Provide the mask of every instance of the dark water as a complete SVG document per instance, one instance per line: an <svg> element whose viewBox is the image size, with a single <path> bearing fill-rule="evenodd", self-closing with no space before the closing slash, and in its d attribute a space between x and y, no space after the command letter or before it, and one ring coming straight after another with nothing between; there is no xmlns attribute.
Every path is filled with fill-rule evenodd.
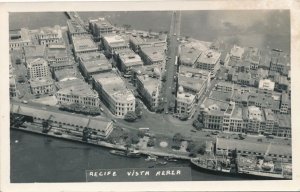
<svg viewBox="0 0 300 192"><path fill-rule="evenodd" d="M143 158L139 159L132 159L110 155L108 150L103 148L50 138L38 135L25 133L18 131L11 131L11 182L76 182L85 181L85 170L90 169L113 168L137 168L148 167L149 163L145 162ZM220 39L230 43L235 43L244 46L254 46L260 48L278 48L288 52L290 51L290 19L288 11L184 11L182 15L181 31L183 36L189 36L200 40L209 41ZM131 25L133 29L158 31L165 31L169 30L172 12L87 12L81 12L80 14L85 21L91 18L101 17L106 16L114 24L120 26L127 24ZM43 13L10 13L10 29L17 29L23 27L27 27L31 29L47 26L62 25L66 25L67 18L63 12L47 12ZM241 179L208 174L192 170L192 180L196 181L217 180L232 180ZM166 166L189 166L189 163L182 162L180 163L170 163ZM15 139L20 142L14 143Z"/></svg>
<svg viewBox="0 0 300 192"><path fill-rule="evenodd" d="M184 36L189 36L200 40L209 41L213 41L217 39L223 40L228 43L234 43L243 46L252 46L260 48L276 48L281 49L289 53L290 51L290 15L288 10L269 10L251 11L253 10L235 11L213 10L207 11L203 10L201 11L182 11L181 34ZM159 31L168 31L170 26L172 13L169 11L145 11L141 12L80 12L80 16L86 21L90 18L105 17L115 25L120 26L127 24L131 25L132 29ZM64 13L60 12L46 12L42 13L11 13L10 18L10 29L14 29L23 27L36 28L43 26L66 25L66 17Z"/></svg>
<svg viewBox="0 0 300 192"><path fill-rule="evenodd" d="M85 182L85 170L102 169L107 169L111 168L115 169L122 168L146 168L155 163L151 162L147 162L142 158L135 159L112 155L109 153L109 149L53 138L50 138L40 135L22 132L23 131L11 130L11 182L20 182L24 183L31 182ZM197 171L192 169L192 181L227 180L242 180L242 178L229 177L214 175ZM189 163L185 161L179 162L170 162L165 166L170 167L190 167ZM15 143L16 139L19 142Z"/></svg>

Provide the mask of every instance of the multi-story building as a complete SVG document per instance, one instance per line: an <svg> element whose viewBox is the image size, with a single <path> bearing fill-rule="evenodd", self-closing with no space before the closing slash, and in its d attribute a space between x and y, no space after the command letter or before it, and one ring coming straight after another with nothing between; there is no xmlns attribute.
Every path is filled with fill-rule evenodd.
<svg viewBox="0 0 300 192"><path fill-rule="evenodd" d="M55 92L55 88L53 80L49 77L36 77L38 78L34 78L30 79L30 83L31 89L32 94L36 95L51 94Z"/></svg>
<svg viewBox="0 0 300 192"><path fill-rule="evenodd" d="M45 58L46 54L46 49L45 45L29 45L31 46L27 46L23 48L23 59L26 65L27 60L41 58Z"/></svg>
<svg viewBox="0 0 300 192"><path fill-rule="evenodd" d="M234 89L234 84L230 83L231 82L219 81L216 85L215 87L217 91L226 92L232 92Z"/></svg>
<svg viewBox="0 0 300 192"><path fill-rule="evenodd" d="M157 108L159 104L159 98L161 86L161 82L159 79L150 77L146 74L142 74L137 76L137 81L136 85L138 93L142 96L143 100L148 107L151 111L155 111Z"/></svg>
<svg viewBox="0 0 300 192"><path fill-rule="evenodd" d="M195 76L189 76L189 74L179 74L178 77L178 86L182 86L184 92L190 93L195 95L197 100L198 99L199 99L203 93L207 90L208 84L208 79L202 78Z"/></svg>
<svg viewBox="0 0 300 192"><path fill-rule="evenodd" d="M47 27L43 27L38 31L37 36L38 40L40 45L45 45L47 46L53 44L58 44L63 42L62 33L61 27L59 25L55 25L54 28Z"/></svg>
<svg viewBox="0 0 300 192"><path fill-rule="evenodd" d="M191 115L193 115L195 111L196 101L196 96L190 93L188 93L184 92L183 87L179 87L178 90L176 100L176 113L178 116L179 117L191 117Z"/></svg>
<svg viewBox="0 0 300 192"><path fill-rule="evenodd" d="M274 132L273 130L273 135L275 135L279 137L284 137L291 138L291 115L289 114L277 114L278 126L276 130Z"/></svg>
<svg viewBox="0 0 300 192"><path fill-rule="evenodd" d="M98 51L98 47L96 43L95 43L90 35L82 35L78 36L74 36L72 37L73 47L76 58L77 60L78 58L78 54L85 53L89 53L96 52Z"/></svg>
<svg viewBox="0 0 300 192"><path fill-rule="evenodd" d="M250 47L248 48L247 48L245 52L244 51L243 60L250 63L250 69L255 70L257 70L260 64L261 56L261 52L258 48Z"/></svg>
<svg viewBox="0 0 300 192"><path fill-rule="evenodd" d="M259 107L254 106L250 106L244 110L244 114L243 114L245 119L247 123L247 132L252 133L260 133L264 132L265 128L265 119L264 115L262 111Z"/></svg>
<svg viewBox="0 0 300 192"><path fill-rule="evenodd" d="M99 52L90 52L92 53L78 54L79 62L79 67L83 75L86 79L90 79L92 75L99 74L99 73L108 72L112 70L112 66L105 56L105 55Z"/></svg>
<svg viewBox="0 0 300 192"><path fill-rule="evenodd" d="M38 58L36 59L31 59L26 62L27 64L27 70L28 76L30 79L33 78L44 77L48 77L49 75L49 69L48 64L46 60L42 58Z"/></svg>
<svg viewBox="0 0 300 192"><path fill-rule="evenodd" d="M13 75L10 75L9 78L9 88L10 98L14 98L17 97L17 92L16 83L15 79Z"/></svg>
<svg viewBox="0 0 300 192"><path fill-rule="evenodd" d="M69 104L76 103L81 104L85 106L99 107L99 97L96 91L92 90L92 88L86 83L83 80L79 79L73 79L71 80L61 81L57 83L57 87L59 90L55 93L56 99L57 97L58 104Z"/></svg>
<svg viewBox="0 0 300 192"><path fill-rule="evenodd" d="M12 50L17 50L23 48L23 47L31 45L32 43L29 30L25 28L21 28L21 30L16 32L17 33L10 33L9 46L11 51Z"/></svg>
<svg viewBox="0 0 300 192"><path fill-rule="evenodd" d="M269 134L273 134L276 129L276 124L278 124L278 120L277 118L271 109L265 108L267 109L263 109L264 114L265 118L265 128L264 133Z"/></svg>
<svg viewBox="0 0 300 192"><path fill-rule="evenodd" d="M76 21L74 20L67 20L67 24L68 28L69 36L71 38L75 36L85 36L89 34L85 28Z"/></svg>
<svg viewBox="0 0 300 192"><path fill-rule="evenodd" d="M213 50L207 50L201 54L198 58L195 64L195 67L198 68L209 71L211 73L211 77L213 77L215 76L217 71L220 67L220 59L221 53L217 52Z"/></svg>
<svg viewBox="0 0 300 192"><path fill-rule="evenodd" d="M49 65L59 63L64 63L69 61L69 59L66 47L64 46L66 45L49 45L47 49L46 50L46 60L47 60Z"/></svg>
<svg viewBox="0 0 300 192"><path fill-rule="evenodd" d="M273 49L271 53L270 71L273 71L278 72L283 75L285 75L287 76L289 71L291 67L290 66L289 59L289 55L279 50L277 50Z"/></svg>
<svg viewBox="0 0 300 192"><path fill-rule="evenodd" d="M112 33L113 29L113 27L110 22L109 22L104 18L97 18L99 19L95 19L89 20L89 28L91 31L93 35L96 39L99 39L104 35Z"/></svg>
<svg viewBox="0 0 300 192"><path fill-rule="evenodd" d="M71 69L63 69L54 71L54 79L57 81L63 81L75 79L77 78L77 74L75 69L73 68Z"/></svg>
<svg viewBox="0 0 300 192"><path fill-rule="evenodd" d="M131 71L132 68L143 66L143 61L142 61L140 56L135 53L135 52L130 49L122 49L124 50L120 50L116 51L117 59L118 60L117 63L118 66L121 71L126 73L130 71Z"/></svg>
<svg viewBox="0 0 300 192"><path fill-rule="evenodd" d="M180 46L180 55L179 57L180 65L190 66L194 66L194 65L201 54L203 52L198 49L193 47Z"/></svg>
<svg viewBox="0 0 300 192"><path fill-rule="evenodd" d="M143 47L158 47L162 46L166 48L167 40L167 35L165 34L157 34L145 32L140 32L142 33L133 33L133 34L129 36L129 44L130 48L136 52L139 52L140 48Z"/></svg>
<svg viewBox="0 0 300 192"><path fill-rule="evenodd" d="M246 50L242 47L240 47L236 45L234 45L234 46L231 50L229 54L229 59L234 61L238 61L242 60L243 55L245 51Z"/></svg>
<svg viewBox="0 0 300 192"><path fill-rule="evenodd" d="M107 51L112 54L116 53L115 52L115 51L124 49L128 48L128 44L124 38L122 36L118 35L107 35L102 37L103 41L104 42L102 42L105 49Z"/></svg>
<svg viewBox="0 0 300 192"><path fill-rule="evenodd" d="M280 103L280 113L283 114L289 114L291 109L291 102L287 93L282 93Z"/></svg>
<svg viewBox="0 0 300 192"><path fill-rule="evenodd" d="M267 90L272 91L274 90L275 86L275 82L274 82L269 79L263 79L259 81L259 89Z"/></svg>
<svg viewBox="0 0 300 192"><path fill-rule="evenodd" d="M155 47L141 47L139 54L145 65L158 64L162 64L163 66L166 62L166 53L165 55L166 48L163 46L159 46Z"/></svg>
<svg viewBox="0 0 300 192"><path fill-rule="evenodd" d="M94 75L93 74L94 84L95 88L99 94L102 100L109 109L113 115L120 118L124 118L125 115L130 111L135 111L135 98L131 91L127 89L126 85L125 84L121 78L116 74L111 72L107 72L109 73L105 73Z"/></svg>

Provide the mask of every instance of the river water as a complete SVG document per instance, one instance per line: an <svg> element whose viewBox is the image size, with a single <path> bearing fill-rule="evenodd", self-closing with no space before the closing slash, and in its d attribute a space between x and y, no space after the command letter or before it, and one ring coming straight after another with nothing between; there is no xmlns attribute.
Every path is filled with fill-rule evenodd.
<svg viewBox="0 0 300 192"><path fill-rule="evenodd" d="M85 170L90 169L113 168L141 168L148 167L150 163L145 161L143 158L138 159L134 159L111 155L108 149L79 143L52 138L48 138L44 136L11 130L11 182L85 182ZM182 13L181 35L187 36L206 41L212 41L219 39L232 43L236 43L245 46L254 46L260 48L264 48L268 47L281 49L287 52L290 52L290 24L288 11L191 11ZM115 13L107 12L81 12L80 14L84 20L103 16L107 16L110 21L118 26L125 24L131 25L133 29L159 31L168 31L171 20L171 12L119 12ZM23 27L27 27L31 29L45 26L66 25L66 17L64 13L59 12L47 12L45 13L11 13L10 18L10 29L17 29ZM242 180L242 178L237 178L214 175L192 170L192 181L220 180ZM191 166L186 162L174 162L165 165L171 167L178 166L182 166L186 167Z"/></svg>

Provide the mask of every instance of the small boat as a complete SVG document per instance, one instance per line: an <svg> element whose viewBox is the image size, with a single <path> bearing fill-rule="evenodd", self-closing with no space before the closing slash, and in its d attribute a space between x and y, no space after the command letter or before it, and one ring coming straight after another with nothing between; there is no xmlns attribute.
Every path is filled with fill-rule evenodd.
<svg viewBox="0 0 300 192"><path fill-rule="evenodd" d="M156 163L158 165L166 165L168 163L165 161L161 161Z"/></svg>
<svg viewBox="0 0 300 192"><path fill-rule="evenodd" d="M157 156L151 155L150 155L144 160L147 161L156 161L157 160Z"/></svg>
<svg viewBox="0 0 300 192"><path fill-rule="evenodd" d="M133 158L137 158L141 157L141 154L139 152L135 151L128 151L114 150L110 150L110 153L116 155L124 156Z"/></svg>
<svg viewBox="0 0 300 192"><path fill-rule="evenodd" d="M148 168L154 168L154 165L150 165L152 166L148 166Z"/></svg>
<svg viewBox="0 0 300 192"><path fill-rule="evenodd" d="M177 159L170 157L165 157L164 159L171 162L177 162Z"/></svg>

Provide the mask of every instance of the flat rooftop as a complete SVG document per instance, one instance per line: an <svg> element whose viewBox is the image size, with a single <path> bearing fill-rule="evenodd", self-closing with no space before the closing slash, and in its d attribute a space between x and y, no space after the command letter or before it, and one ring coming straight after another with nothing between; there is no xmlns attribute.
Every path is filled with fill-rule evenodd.
<svg viewBox="0 0 300 192"><path fill-rule="evenodd" d="M75 52L80 52L85 51L96 50L94 51L98 50L98 47L90 35L86 35L82 36L73 36L72 39L74 47Z"/></svg>
<svg viewBox="0 0 300 192"><path fill-rule="evenodd" d="M121 60L124 64L125 66L130 67L136 65L143 65L143 60L142 62L141 57L132 50L130 49L123 49L125 50L121 50L117 51L118 54Z"/></svg>
<svg viewBox="0 0 300 192"><path fill-rule="evenodd" d="M87 32L81 25L76 22L77 21L71 20L70 19L68 20L67 21L68 28L71 34L82 33L87 33Z"/></svg>
<svg viewBox="0 0 300 192"><path fill-rule="evenodd" d="M60 90L56 93L59 93L69 95L71 94L86 97L91 97L98 98L98 94L93 90L92 89L87 83L80 79L73 79L71 80L61 81L57 83L57 88Z"/></svg>
<svg viewBox="0 0 300 192"><path fill-rule="evenodd" d="M66 48L47 48L46 53L48 59L63 58L67 58L68 56Z"/></svg>
<svg viewBox="0 0 300 192"><path fill-rule="evenodd" d="M93 19L89 20L89 22L94 24L98 26L100 28L111 28L113 27L110 22L108 22L105 18L101 17L102 18Z"/></svg>
<svg viewBox="0 0 300 192"><path fill-rule="evenodd" d="M53 79L49 77L37 77L39 78L30 79L30 86L33 88L37 87L50 85L54 83Z"/></svg>
<svg viewBox="0 0 300 192"><path fill-rule="evenodd" d="M21 28L20 31L19 31L16 33L11 34L13 33L8 34L10 35L10 42L30 42L31 40L30 33L29 35L29 30L26 28Z"/></svg>
<svg viewBox="0 0 300 192"><path fill-rule="evenodd" d="M112 65L111 64L107 59L104 54L97 52L98 53L89 54L91 53L82 54L79 56L82 60L81 62L84 66L88 73L100 72L110 70L112 69Z"/></svg>
<svg viewBox="0 0 300 192"><path fill-rule="evenodd" d="M57 70L54 72L55 76L56 77L58 81L63 81L67 79L75 79L76 77L76 72L74 68L70 69L67 69Z"/></svg>
<svg viewBox="0 0 300 192"><path fill-rule="evenodd" d="M45 45L33 45L29 46L25 46L24 49L24 54L26 58L39 57L43 58L45 57L46 49Z"/></svg>
<svg viewBox="0 0 300 192"><path fill-rule="evenodd" d="M157 90L158 86L160 86L161 82L160 80L156 78L152 78L147 75L140 75L139 74L138 79L141 81L144 86L144 87L147 91L147 92L151 94Z"/></svg>
<svg viewBox="0 0 300 192"><path fill-rule="evenodd" d="M195 95L190 93L181 92L177 92L177 95L176 100L179 102L191 104L195 99Z"/></svg>
<svg viewBox="0 0 300 192"><path fill-rule="evenodd" d="M236 45L233 45L235 46L231 49L230 54L233 56L237 57L242 58L243 55L245 51L246 50L242 47L240 47Z"/></svg>
<svg viewBox="0 0 300 192"><path fill-rule="evenodd" d="M182 86L184 88L193 90L197 92L198 92L205 86L206 82L206 80L198 78L194 78L188 77L181 75L179 75L178 78L178 82L179 86Z"/></svg>
<svg viewBox="0 0 300 192"><path fill-rule="evenodd" d="M116 44L124 44L126 43L124 38L122 36L118 35L106 35L103 37L107 42L107 43L111 45Z"/></svg>
<svg viewBox="0 0 300 192"><path fill-rule="evenodd" d="M219 61L221 54L220 52L217 52L213 50L207 50L201 54L197 60L197 62L201 63L212 64L217 64L218 60Z"/></svg>
<svg viewBox="0 0 300 192"><path fill-rule="evenodd" d="M181 63L186 64L188 64L193 65L197 60L200 55L201 55L202 51L200 51L200 50L193 47L191 47L181 46L180 53L180 57Z"/></svg>
<svg viewBox="0 0 300 192"><path fill-rule="evenodd" d="M49 27L42 27L40 28L38 33L40 34L38 35L50 35L54 34L57 35L57 38L62 38L62 34L61 27L59 25L55 25L53 28Z"/></svg>
<svg viewBox="0 0 300 192"><path fill-rule="evenodd" d="M109 72L105 73L93 75L94 80L99 83L102 87L103 90L112 97L119 102L121 102L125 100L130 101L134 100L135 98L131 91L128 90L125 83L123 81L120 76L112 72Z"/></svg>
<svg viewBox="0 0 300 192"><path fill-rule="evenodd" d="M141 50L144 54L148 56L152 62L162 61L165 60L166 55L165 54L164 52L165 50L164 46L160 46L158 47L142 47Z"/></svg>
<svg viewBox="0 0 300 192"><path fill-rule="evenodd" d="M15 104L11 104L10 107L10 112L36 117L42 119L49 119L53 121L64 123L70 125L76 125L80 127L86 127L106 132L108 128L108 126L111 122L104 119L88 117L87 116L75 114L58 112L39 108L28 105Z"/></svg>

